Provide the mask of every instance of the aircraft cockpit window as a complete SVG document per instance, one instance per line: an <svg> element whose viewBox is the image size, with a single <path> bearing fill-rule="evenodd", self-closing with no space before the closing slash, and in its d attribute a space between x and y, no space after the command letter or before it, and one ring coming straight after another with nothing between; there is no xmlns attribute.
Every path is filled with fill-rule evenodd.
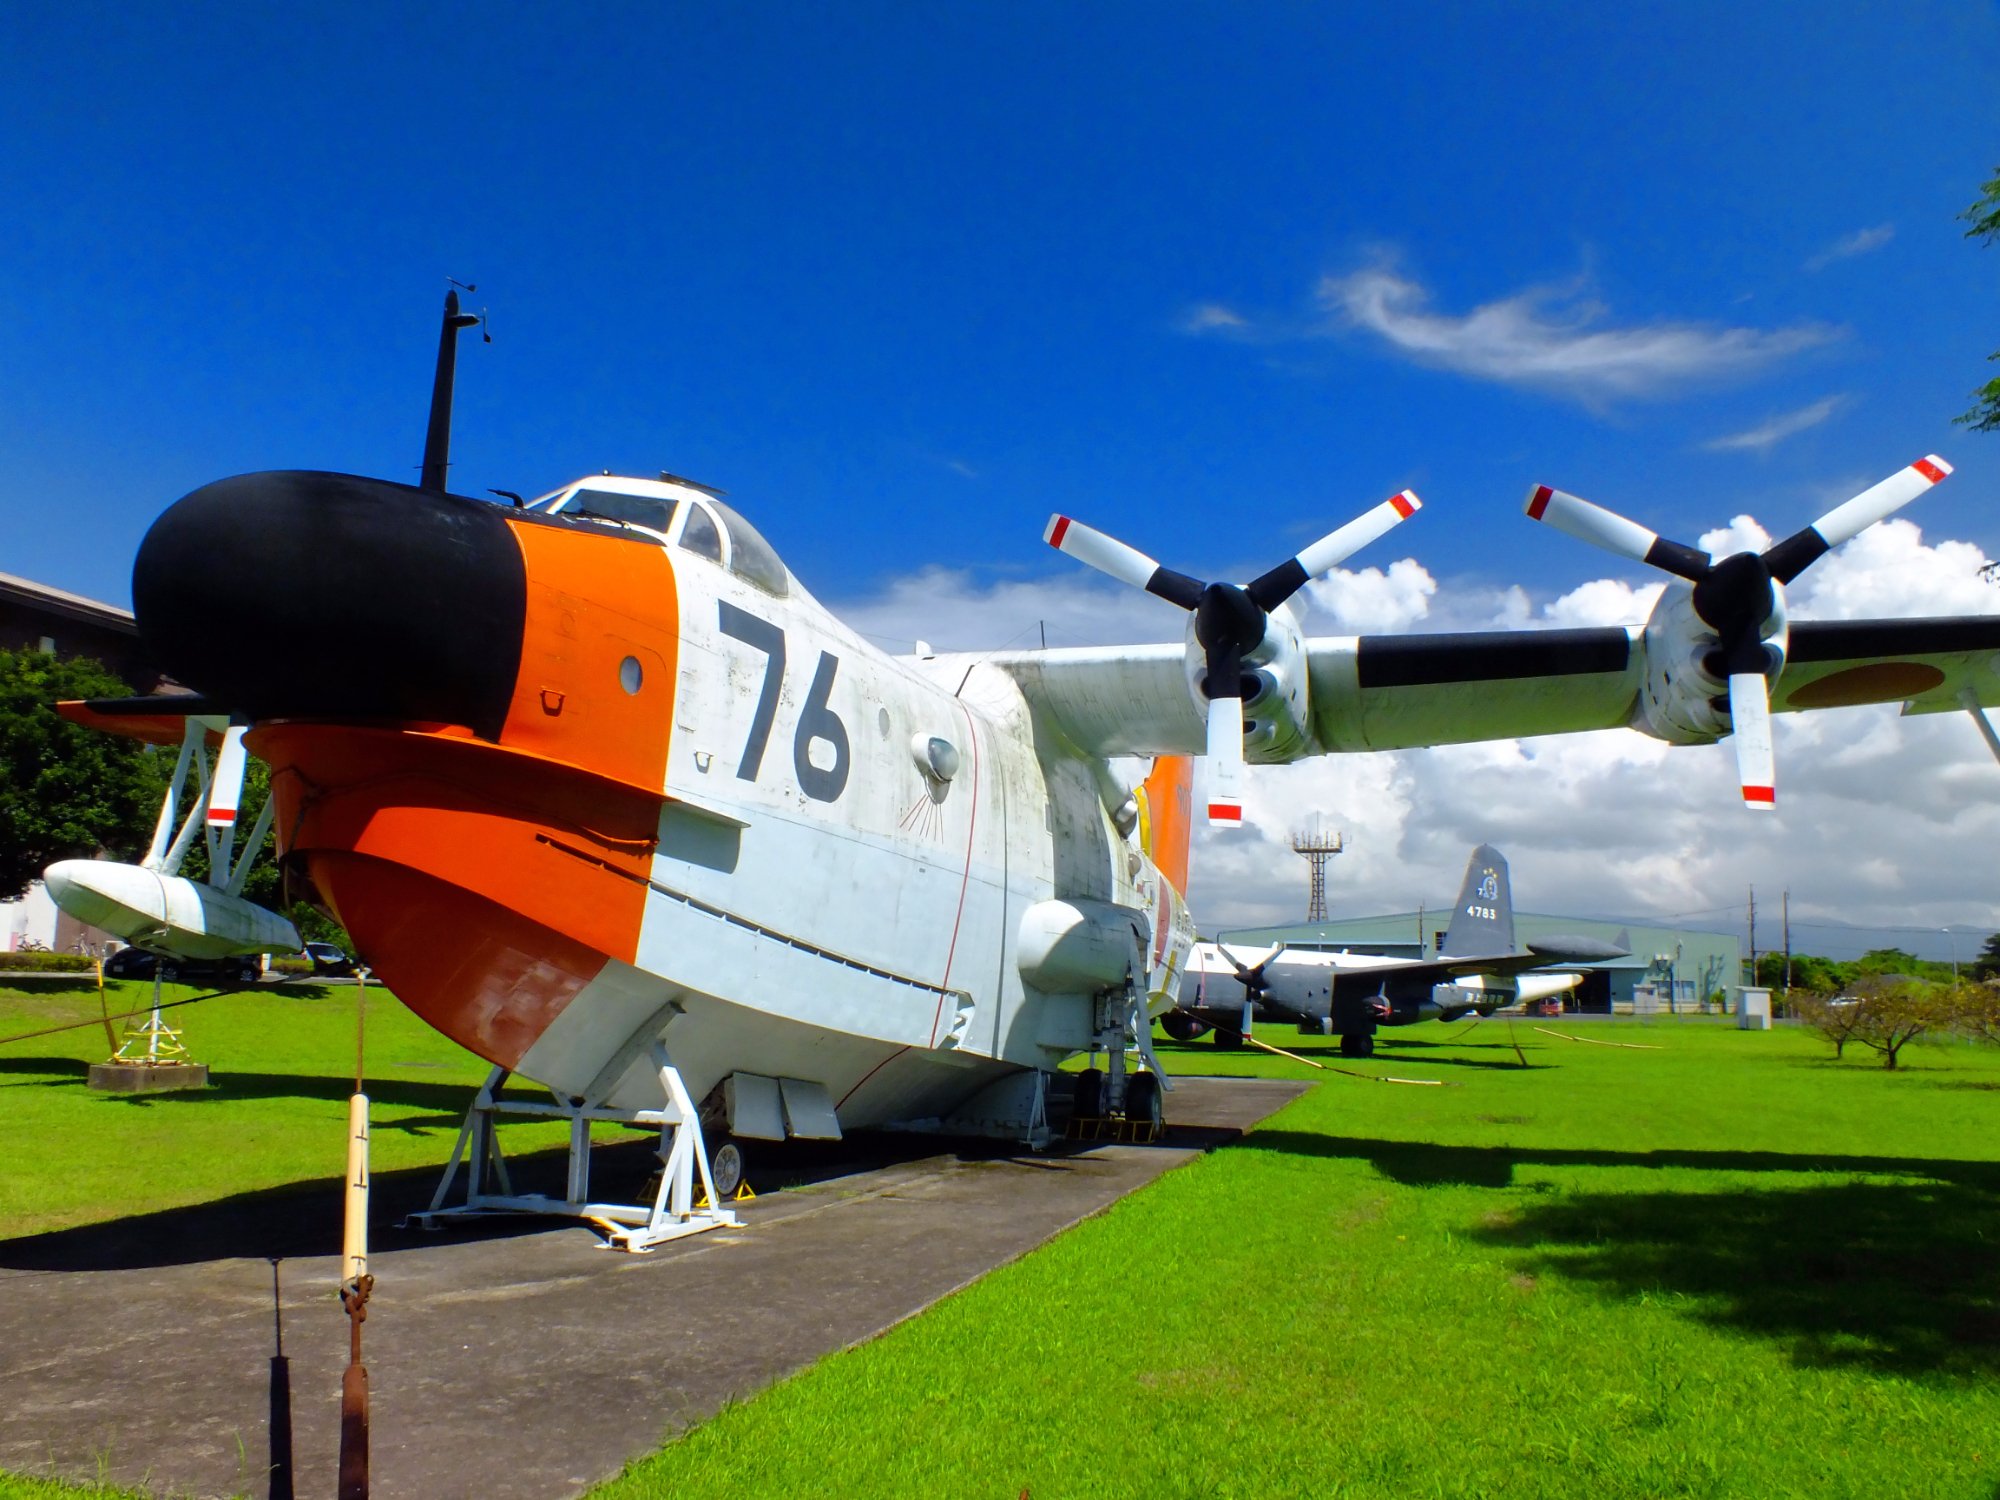
<svg viewBox="0 0 2000 1500"><path fill-rule="evenodd" d="M716 501L714 509L729 533L731 545L729 565L732 571L754 585L776 596L783 597L788 594L789 574L773 548L743 517L725 504Z"/></svg>
<svg viewBox="0 0 2000 1500"><path fill-rule="evenodd" d="M633 495L601 490L579 489L563 506L562 515L582 518L608 520L643 528L658 534L664 539L671 530L678 501L661 497Z"/></svg>
<svg viewBox="0 0 2000 1500"><path fill-rule="evenodd" d="M716 525L703 506L697 504L689 507L679 541L683 548L697 555L719 563L721 559L721 541Z"/></svg>

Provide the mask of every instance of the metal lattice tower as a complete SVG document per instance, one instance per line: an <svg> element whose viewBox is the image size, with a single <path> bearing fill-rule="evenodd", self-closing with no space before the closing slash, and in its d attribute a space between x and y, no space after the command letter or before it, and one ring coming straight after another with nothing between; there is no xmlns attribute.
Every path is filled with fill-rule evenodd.
<svg viewBox="0 0 2000 1500"><path fill-rule="evenodd" d="M1316 828L1293 831L1290 840L1291 848L1307 860L1311 870L1309 903L1307 917L1308 922L1324 922L1327 916L1325 888L1326 866L1332 856L1341 852L1344 846L1344 834L1337 832L1326 832Z"/></svg>

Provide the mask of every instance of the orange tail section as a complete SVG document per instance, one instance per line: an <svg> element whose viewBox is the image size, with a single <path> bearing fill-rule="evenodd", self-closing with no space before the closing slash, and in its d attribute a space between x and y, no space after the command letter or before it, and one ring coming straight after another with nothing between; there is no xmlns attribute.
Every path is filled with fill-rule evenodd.
<svg viewBox="0 0 2000 1500"><path fill-rule="evenodd" d="M1178 893L1186 894L1192 822L1193 759L1185 756L1156 757L1151 772L1137 793L1141 837L1146 853Z"/></svg>

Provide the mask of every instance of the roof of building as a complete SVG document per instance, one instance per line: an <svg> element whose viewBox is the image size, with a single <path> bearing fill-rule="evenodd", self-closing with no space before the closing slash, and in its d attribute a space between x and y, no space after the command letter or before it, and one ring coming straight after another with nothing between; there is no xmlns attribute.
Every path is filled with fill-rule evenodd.
<svg viewBox="0 0 2000 1500"><path fill-rule="evenodd" d="M136 621L131 611L56 588L0 572L0 600L8 600L61 617L80 620L125 633L136 634Z"/></svg>

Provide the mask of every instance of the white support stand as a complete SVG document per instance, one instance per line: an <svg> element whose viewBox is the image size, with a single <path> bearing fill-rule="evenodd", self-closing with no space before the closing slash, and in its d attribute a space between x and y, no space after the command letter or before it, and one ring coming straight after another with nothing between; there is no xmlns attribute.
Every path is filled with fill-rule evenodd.
<svg viewBox="0 0 2000 1500"><path fill-rule="evenodd" d="M509 1070L497 1066L474 1098L430 1207L407 1220L432 1230L448 1219L512 1212L573 1217L595 1221L607 1230L606 1247L644 1254L657 1245L692 1234L740 1223L735 1212L718 1204L697 1112L662 1045L653 1048L666 1101L665 1108L648 1110L615 1109L556 1098L551 1104L498 1099ZM591 1201L589 1194L590 1125L594 1120L660 1126L661 1183L650 1206ZM500 1114L560 1118L570 1122L565 1198L515 1193L493 1125ZM446 1206L462 1158L468 1174L462 1202ZM694 1191L697 1174L701 1185L700 1207Z"/></svg>

